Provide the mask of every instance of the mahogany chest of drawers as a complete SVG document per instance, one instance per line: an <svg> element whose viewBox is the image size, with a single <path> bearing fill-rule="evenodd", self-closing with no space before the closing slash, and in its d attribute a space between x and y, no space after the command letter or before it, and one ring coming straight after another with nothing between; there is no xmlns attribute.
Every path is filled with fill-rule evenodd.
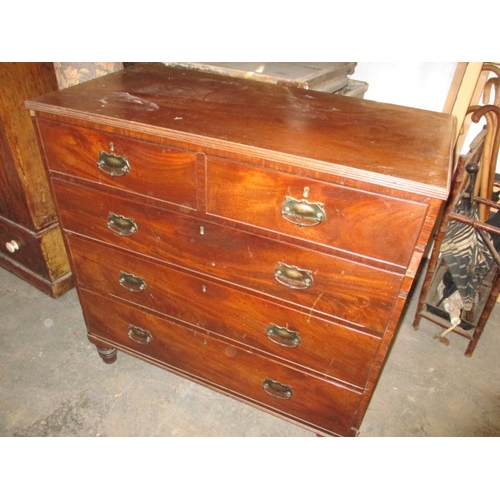
<svg viewBox="0 0 500 500"><path fill-rule="evenodd" d="M447 199L454 121L447 115L155 64L143 64L27 102L37 128L79 294L89 338L106 362L114 362L118 349L324 435L356 436L373 391L443 200Z"/></svg>

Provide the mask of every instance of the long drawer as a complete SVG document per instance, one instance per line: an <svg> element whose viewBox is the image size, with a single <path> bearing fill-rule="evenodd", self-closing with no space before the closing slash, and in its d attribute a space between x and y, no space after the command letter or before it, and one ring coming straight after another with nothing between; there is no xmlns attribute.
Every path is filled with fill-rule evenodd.
<svg viewBox="0 0 500 500"><path fill-rule="evenodd" d="M354 189L246 164L209 156L207 160L207 212L221 217L285 234L308 241L314 241L320 244L403 266L408 265L427 210L424 204Z"/></svg>
<svg viewBox="0 0 500 500"><path fill-rule="evenodd" d="M379 338L288 308L280 306L268 301L174 269L156 262L135 257L130 254L75 235L68 235L77 279L80 285L104 295L115 296L153 310L199 328L211 331L250 347L292 363L362 388L364 387L380 342Z"/></svg>
<svg viewBox="0 0 500 500"><path fill-rule="evenodd" d="M49 169L117 188L173 203L191 209L197 209L196 154L158 144L131 139L117 135L45 120L38 120L39 130L44 143L44 149Z"/></svg>
<svg viewBox="0 0 500 500"><path fill-rule="evenodd" d="M62 224L65 230L84 235L124 248L236 284L299 306L342 319L380 332L384 331L401 284L402 275L317 252L202 221L176 213L134 202L55 179L53 183L57 197Z"/></svg>
<svg viewBox="0 0 500 500"><path fill-rule="evenodd" d="M185 375L194 376L197 380L251 402L256 402L285 417L289 416L321 431L343 435L355 435L351 423L362 396L360 393L287 367L246 349L239 348L215 338L175 324L152 314L146 314L134 307L125 305L80 289L80 296L89 332L89 337L103 340L130 353L137 353L144 358Z"/></svg>

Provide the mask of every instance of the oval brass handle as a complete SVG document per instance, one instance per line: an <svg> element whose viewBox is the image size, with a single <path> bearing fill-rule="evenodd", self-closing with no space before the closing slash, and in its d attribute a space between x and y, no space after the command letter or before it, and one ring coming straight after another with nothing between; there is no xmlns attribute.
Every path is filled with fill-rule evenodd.
<svg viewBox="0 0 500 500"><path fill-rule="evenodd" d="M270 395L278 399L282 399L286 400L290 399L293 395L292 388L281 383L268 378L263 382L263 389Z"/></svg>
<svg viewBox="0 0 500 500"><path fill-rule="evenodd" d="M138 228L134 220L129 218L124 217L110 212L108 216L107 226L111 230L117 234L121 236L130 236L138 232Z"/></svg>
<svg viewBox="0 0 500 500"><path fill-rule="evenodd" d="M113 177L116 176L123 176L131 171L129 162L125 157L117 155L113 153L107 153L100 150L99 157L97 163L98 168L107 174Z"/></svg>
<svg viewBox="0 0 500 500"><path fill-rule="evenodd" d="M324 204L322 203L312 203L306 200L297 200L287 195L281 209L281 214L284 219L294 224L302 226L314 226L323 222L326 218L326 214L323 208Z"/></svg>
<svg viewBox="0 0 500 500"><path fill-rule="evenodd" d="M148 331L132 325L129 325L128 330L128 337L136 342L140 344L149 344L153 339L152 334Z"/></svg>
<svg viewBox="0 0 500 500"><path fill-rule="evenodd" d="M123 271L120 272L119 284L128 290L132 292L140 292L146 289L146 284L143 278L135 276L135 275L127 273Z"/></svg>
<svg viewBox="0 0 500 500"><path fill-rule="evenodd" d="M290 330L286 328L278 326L274 324L270 324L267 328L266 333L268 338L273 342L281 346L291 348L295 348L300 344L301 340L300 334L298 332Z"/></svg>
<svg viewBox="0 0 500 500"><path fill-rule="evenodd" d="M283 285L293 289L306 289L312 286L314 282L311 271L300 269L296 266L292 266L279 262L275 269L274 274L276 280Z"/></svg>

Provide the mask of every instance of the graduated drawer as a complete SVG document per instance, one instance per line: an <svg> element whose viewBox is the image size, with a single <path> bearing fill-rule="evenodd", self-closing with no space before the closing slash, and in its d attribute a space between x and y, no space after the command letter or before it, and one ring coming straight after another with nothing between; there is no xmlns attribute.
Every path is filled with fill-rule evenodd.
<svg viewBox="0 0 500 500"><path fill-rule="evenodd" d="M190 152L94 130L40 119L38 123L47 162L49 169L142 195L163 200L189 208L197 209L196 186L196 155Z"/></svg>
<svg viewBox="0 0 500 500"><path fill-rule="evenodd" d="M427 205L318 181L269 169L209 156L207 160L207 212L217 216L270 230L335 248L406 267L410 261L427 209Z"/></svg>
<svg viewBox="0 0 500 500"><path fill-rule="evenodd" d="M361 394L290 368L250 351L171 322L152 314L147 314L133 307L80 290L80 297L90 338L102 339L132 354L137 353L145 359L212 386L278 413L285 417L289 416L321 430L340 435L352 435L351 422L361 398Z"/></svg>
<svg viewBox="0 0 500 500"><path fill-rule="evenodd" d="M321 313L333 316L382 332L385 328L402 281L401 275L318 252L280 242L153 207L55 179L53 181L62 224L65 230L85 235L120 247L227 281ZM116 234L123 229L127 235Z"/></svg>
<svg viewBox="0 0 500 500"><path fill-rule="evenodd" d="M185 273L149 260L144 260L127 253L78 236L70 235L69 240L76 276L81 286L95 290L101 294L115 296L218 334L264 352L323 374L363 388L365 384L380 342L379 338L350 329L289 308L279 306L268 301Z"/></svg>

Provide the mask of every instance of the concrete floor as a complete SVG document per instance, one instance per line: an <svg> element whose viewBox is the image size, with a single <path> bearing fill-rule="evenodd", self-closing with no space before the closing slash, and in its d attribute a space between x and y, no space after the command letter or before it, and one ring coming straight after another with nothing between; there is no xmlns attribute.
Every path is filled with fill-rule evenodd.
<svg viewBox="0 0 500 500"><path fill-rule="evenodd" d="M107 365L102 362L94 346L88 342L80 306L74 289L59 299L51 299L0 267L0 316L2 323L0 342L0 436L257 436L310 437L313 433L119 352L116 364ZM390 436L500 436L500 372L498 361L500 350L500 304L496 305L473 357L467 359L463 354L468 340L453 333L448 346L433 338L442 329L423 319L419 331L412 330L415 293L360 430L360 437Z"/></svg>

